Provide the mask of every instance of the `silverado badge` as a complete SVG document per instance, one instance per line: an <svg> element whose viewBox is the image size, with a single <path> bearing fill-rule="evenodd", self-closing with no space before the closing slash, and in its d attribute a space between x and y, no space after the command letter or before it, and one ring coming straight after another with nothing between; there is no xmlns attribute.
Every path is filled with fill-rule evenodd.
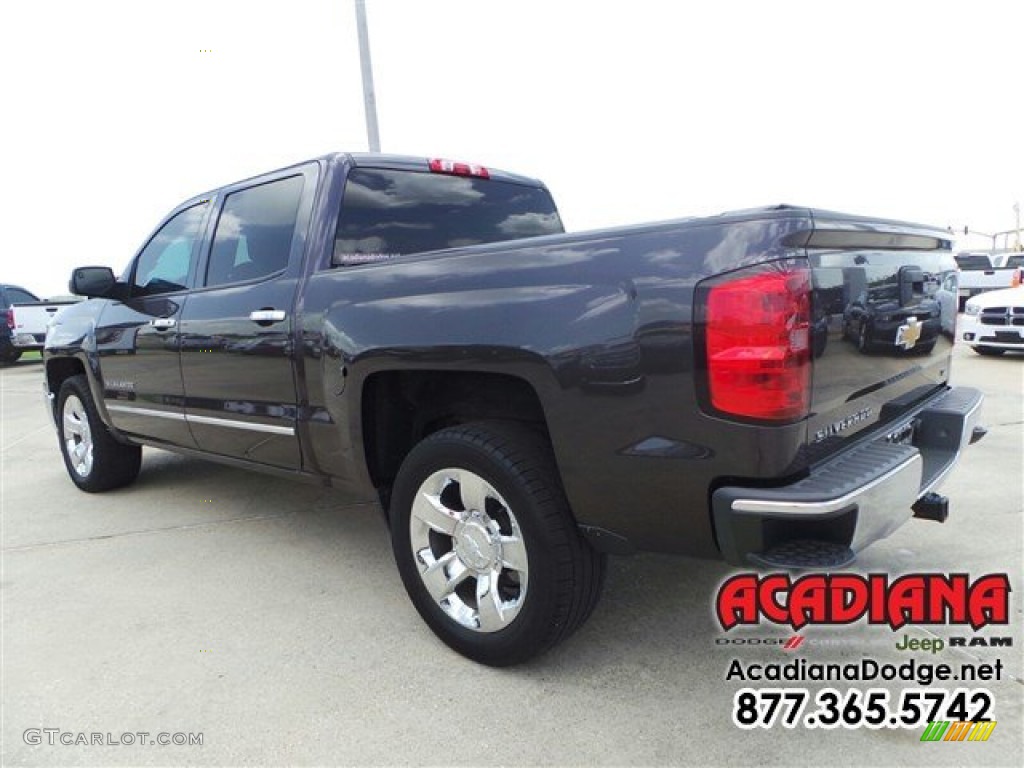
<svg viewBox="0 0 1024 768"><path fill-rule="evenodd" d="M837 435L855 425L864 422L871 418L872 414L872 407L866 407L838 421L826 425L816 431L814 438L815 443L821 442L829 438Z"/></svg>

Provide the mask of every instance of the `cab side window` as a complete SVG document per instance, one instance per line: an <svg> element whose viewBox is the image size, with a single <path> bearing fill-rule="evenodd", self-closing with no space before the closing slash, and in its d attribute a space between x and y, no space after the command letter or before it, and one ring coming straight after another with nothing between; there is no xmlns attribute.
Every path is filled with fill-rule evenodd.
<svg viewBox="0 0 1024 768"><path fill-rule="evenodd" d="M226 197L218 222L210 253L204 285L208 287L263 278L284 270L288 264L304 182L303 176L294 176L231 193Z"/></svg>
<svg viewBox="0 0 1024 768"><path fill-rule="evenodd" d="M206 210L206 203L201 203L179 213L167 222L146 245L137 260L132 281L132 295L138 296L151 295L186 290L189 273L196 257L201 224Z"/></svg>

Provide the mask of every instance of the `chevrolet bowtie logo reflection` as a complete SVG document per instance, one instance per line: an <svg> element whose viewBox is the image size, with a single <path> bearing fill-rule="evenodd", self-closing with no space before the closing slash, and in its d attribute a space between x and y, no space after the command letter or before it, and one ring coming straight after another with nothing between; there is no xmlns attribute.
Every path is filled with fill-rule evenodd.
<svg viewBox="0 0 1024 768"><path fill-rule="evenodd" d="M907 322L899 327L897 333L895 343L896 347L906 350L912 349L920 338L922 331L922 324L916 317L912 316L907 319Z"/></svg>

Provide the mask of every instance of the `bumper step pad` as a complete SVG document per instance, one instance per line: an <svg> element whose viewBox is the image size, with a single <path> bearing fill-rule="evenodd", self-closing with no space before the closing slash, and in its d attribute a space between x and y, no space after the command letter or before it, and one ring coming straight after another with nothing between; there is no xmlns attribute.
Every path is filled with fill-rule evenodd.
<svg viewBox="0 0 1024 768"><path fill-rule="evenodd" d="M787 542L762 553L750 553L747 557L752 564L760 568L778 568L790 570L819 569L836 569L848 566L855 560L855 554L849 547L831 542L806 540Z"/></svg>

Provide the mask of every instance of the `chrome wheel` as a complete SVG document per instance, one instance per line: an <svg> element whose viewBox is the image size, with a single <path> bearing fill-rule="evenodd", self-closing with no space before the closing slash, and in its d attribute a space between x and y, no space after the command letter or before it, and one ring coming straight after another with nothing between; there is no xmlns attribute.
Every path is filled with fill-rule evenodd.
<svg viewBox="0 0 1024 768"><path fill-rule="evenodd" d="M586 620L599 597L605 571L605 557L595 552L581 535L563 493L551 448L544 434L531 425L498 421L479 421L442 428L419 441L403 460L388 500L392 546L402 582L416 610L438 638L458 653L484 664L502 667L524 662L565 639Z"/></svg>
<svg viewBox="0 0 1024 768"><path fill-rule="evenodd" d="M419 487L412 505L409 523L411 549L419 576L431 598L449 617L463 627L485 633L501 631L514 621L523 606L528 586L528 560L524 540L516 517L500 494L484 479L469 470L449 468L434 472Z"/></svg>
<svg viewBox="0 0 1024 768"><path fill-rule="evenodd" d="M94 456L94 444L85 408L81 400L75 395L70 395L65 400L62 413L63 425L63 435L66 453L73 469L81 478L87 478L92 471Z"/></svg>

